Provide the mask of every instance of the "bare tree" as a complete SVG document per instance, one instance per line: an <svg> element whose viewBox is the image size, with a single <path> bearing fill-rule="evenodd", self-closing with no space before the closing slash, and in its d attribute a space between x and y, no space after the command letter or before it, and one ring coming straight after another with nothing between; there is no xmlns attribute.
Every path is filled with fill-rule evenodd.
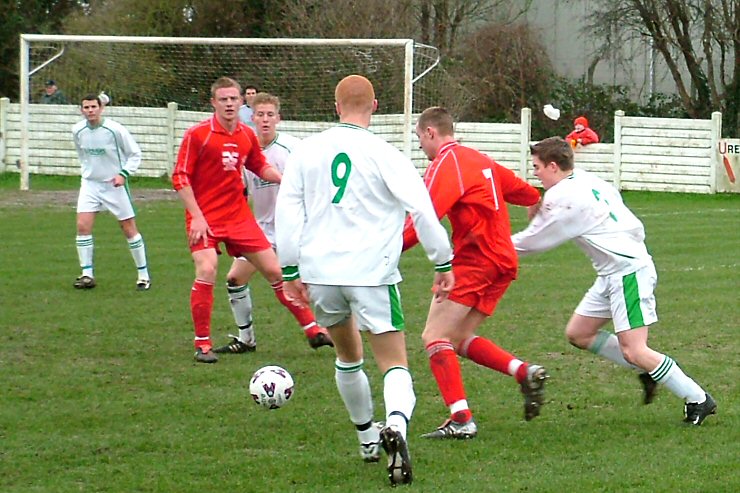
<svg viewBox="0 0 740 493"><path fill-rule="evenodd" d="M619 42L626 36L639 36L652 45L664 61L674 81L677 92L687 113L693 118L708 118L712 111L719 110L723 112L725 130L732 135L740 135L740 123L737 118L740 107L740 61L737 56L740 45L740 2L736 0L596 0L594 9L590 15L591 21L587 29L602 41L601 53L615 53L619 51Z"/></svg>

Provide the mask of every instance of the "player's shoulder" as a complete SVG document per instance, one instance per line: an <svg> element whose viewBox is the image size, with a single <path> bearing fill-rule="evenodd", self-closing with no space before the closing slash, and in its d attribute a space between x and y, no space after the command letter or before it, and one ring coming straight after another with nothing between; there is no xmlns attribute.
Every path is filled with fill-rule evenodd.
<svg viewBox="0 0 740 493"><path fill-rule="evenodd" d="M289 150L290 151L300 143L302 139L287 133L283 132L278 132L276 138L275 142L276 144Z"/></svg>
<svg viewBox="0 0 740 493"><path fill-rule="evenodd" d="M72 132L75 134L79 133L82 130L87 127L87 122L84 118L74 124L72 127Z"/></svg>

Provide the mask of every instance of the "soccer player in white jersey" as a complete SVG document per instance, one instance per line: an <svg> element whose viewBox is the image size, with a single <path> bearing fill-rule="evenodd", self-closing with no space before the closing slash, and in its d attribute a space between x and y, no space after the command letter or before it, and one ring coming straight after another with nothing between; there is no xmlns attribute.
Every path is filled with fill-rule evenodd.
<svg viewBox="0 0 740 493"><path fill-rule="evenodd" d="M77 228L76 245L82 273L73 284L76 289L90 289L96 286L93 264L93 227L96 215L99 211L108 210L116 217L127 240L137 271L136 289L144 291L150 288L151 282L148 270L144 241L136 226L134 209L128 187L128 177L136 172L141 162L141 150L127 129L118 122L102 116L104 107L98 96L91 94L84 97L81 102L81 113L86 118L73 126L72 135L81 165L81 184L77 205Z"/></svg>
<svg viewBox="0 0 740 493"><path fill-rule="evenodd" d="M278 196L276 211L277 252L282 266L286 294L300 304L314 303L318 322L328 328L335 345L335 380L351 421L356 427L362 459L377 462L381 443L388 456L388 475L392 485L412 482L412 472L407 443L407 427L415 405L415 396L408 366L403 328L404 322L398 287L401 277L398 269L405 213L410 212L428 258L436 265L433 288L437 302L444 300L455 283L451 268L452 252L446 232L440 224L418 171L401 152L368 130L372 113L377 109L373 86L364 76L352 75L341 80L335 89L335 107L341 123L302 141L289 158ZM367 377L363 369L363 347L360 330L367 334L379 370L384 376L385 425L381 430L373 420L373 401Z"/></svg>
<svg viewBox="0 0 740 493"><path fill-rule="evenodd" d="M251 295L248 283L256 271L256 267L244 257L236 257L227 276L227 290L232 311L238 330L238 335L229 335L232 339L230 343L214 349L214 353L242 353L256 351L256 339L253 324ZM254 110L252 118L256 134L266 161L282 173L291 151L301 140L283 132L277 132L277 125L280 121L280 101L278 97L267 93L259 93L251 98L251 106ZM270 243L275 247L274 229L275 205L280 184L265 181L244 167L243 176L248 194L252 201L252 211L257 223ZM301 326L311 348L316 349L323 346L332 346L332 342L325 328L319 326L312 311L308 308L300 308L287 301L286 305ZM280 284L274 289L283 289Z"/></svg>
<svg viewBox="0 0 740 493"><path fill-rule="evenodd" d="M647 344L649 326L658 321L654 293L658 277L653 262L644 242L645 234L643 224L625 205L618 191L605 181L583 170L574 170L573 150L566 141L558 137L551 137L531 146L534 173L546 190L542 203L530 210L531 222L527 228L511 237L517 251L521 255L545 251L571 240L590 257L597 274L597 279L576 308L565 330L569 342L580 349L586 349L622 366L639 370L646 405L652 401L659 382L685 401L685 422L699 426L707 416L716 413L717 406L713 398L685 373L673 359L650 348ZM601 330L611 319L616 334Z"/></svg>

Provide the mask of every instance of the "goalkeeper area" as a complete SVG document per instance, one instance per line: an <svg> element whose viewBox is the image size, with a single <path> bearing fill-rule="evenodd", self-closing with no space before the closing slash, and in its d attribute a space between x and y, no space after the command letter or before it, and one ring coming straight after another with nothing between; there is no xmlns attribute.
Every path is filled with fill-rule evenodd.
<svg viewBox="0 0 740 493"><path fill-rule="evenodd" d="M379 103L378 114L402 114L407 111L419 112L448 92L447 82L433 71L440 59L436 48L405 39L330 39L162 38L144 37L24 35L28 56L27 83L31 102L38 101L47 79L54 79L72 104L88 93L105 90L114 105L134 107L163 107L174 101L181 110L210 111L210 85L218 76L234 77L242 86L251 85L281 97L284 119L310 121L334 121L334 87L344 76L355 73L366 76L373 82Z"/></svg>
<svg viewBox="0 0 740 493"><path fill-rule="evenodd" d="M18 160L21 176L21 189L29 189L29 172L43 172L59 165L75 167L73 149L65 133L79 116L76 106L84 95L104 91L110 97L112 109L106 113L127 126L148 156L159 162L159 169L168 169L183 130L212 112L210 86L219 77L230 76L243 86L251 85L280 97L282 118L290 132L299 137L322 130L336 119L333 102L336 83L349 74L362 74L373 82L379 107L374 122L381 127L372 129L395 145L411 158L413 151L413 115L432 105L449 105L458 85L440 66L440 55L436 48L405 39L176 38L150 37L44 35L24 34L21 38L21 73ZM38 105L47 80L54 80L67 97L68 105ZM135 121L139 129L129 127Z"/></svg>

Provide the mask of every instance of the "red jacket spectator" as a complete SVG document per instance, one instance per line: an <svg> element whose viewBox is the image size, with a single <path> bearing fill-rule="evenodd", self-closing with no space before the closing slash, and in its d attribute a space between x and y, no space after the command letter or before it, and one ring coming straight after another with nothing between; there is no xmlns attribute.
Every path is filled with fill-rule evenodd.
<svg viewBox="0 0 740 493"><path fill-rule="evenodd" d="M569 134L567 135L566 140L570 143L572 147L576 147L578 145L584 146L590 144L599 142L599 138L595 131L589 128L588 120L583 116L579 116L574 121L574 125L575 129Z"/></svg>

